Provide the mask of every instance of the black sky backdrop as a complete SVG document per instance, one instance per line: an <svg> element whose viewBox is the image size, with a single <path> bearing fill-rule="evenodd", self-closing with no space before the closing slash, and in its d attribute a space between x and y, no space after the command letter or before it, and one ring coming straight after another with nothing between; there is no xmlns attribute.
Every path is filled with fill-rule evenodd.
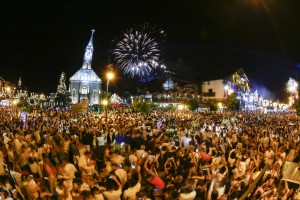
<svg viewBox="0 0 300 200"><path fill-rule="evenodd" d="M191 68L192 72L191 79L204 80L223 77L242 67L248 76L254 87L259 86L264 88L265 95L269 92L278 98L283 98L285 94L285 85L289 77L299 79L300 47L300 0L205 0L189 1L176 0L172 1L73 1L69 3L60 1L7 1L1 3L0 11L0 39L1 43L0 64L0 75L6 80L17 84L18 79L22 76L22 83L29 91L44 92L55 92L60 75L64 71L69 77L81 68L84 51L91 34L90 30L95 28L94 43L93 69L105 83L103 74L109 58L108 53L111 46L111 41L125 30L136 24L149 23L164 29L167 35L164 52L164 59L166 63L178 63ZM119 79L111 82L112 90L122 89L124 80L131 82L119 72Z"/></svg>

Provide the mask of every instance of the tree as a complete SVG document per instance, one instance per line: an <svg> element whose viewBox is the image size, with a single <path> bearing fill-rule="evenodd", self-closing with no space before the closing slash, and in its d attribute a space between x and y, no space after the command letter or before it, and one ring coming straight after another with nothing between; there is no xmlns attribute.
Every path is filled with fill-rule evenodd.
<svg viewBox="0 0 300 200"><path fill-rule="evenodd" d="M191 99L189 100L188 100L187 104L187 108L192 111L195 111L199 106L199 105L198 101L194 100L195 99Z"/></svg>
<svg viewBox="0 0 300 200"><path fill-rule="evenodd" d="M295 107L297 116L300 116L300 99L297 99L294 105Z"/></svg>
<svg viewBox="0 0 300 200"><path fill-rule="evenodd" d="M27 102L25 98L21 97L19 100L19 104L18 102L17 107L21 112L28 112L28 113L32 111L33 109L34 108L30 105L31 104Z"/></svg>
<svg viewBox="0 0 300 200"><path fill-rule="evenodd" d="M145 102L142 102L138 100L136 101L134 101L133 106L135 112L141 112L149 114L150 112L150 104Z"/></svg>
<svg viewBox="0 0 300 200"><path fill-rule="evenodd" d="M65 82L66 82L66 76L64 72L63 71L60 77L59 83L57 87L56 98L57 103L60 105L62 103L64 105L65 105L69 96L69 92L67 90Z"/></svg>
<svg viewBox="0 0 300 200"><path fill-rule="evenodd" d="M166 107L165 106L165 111L169 112L170 111L174 112L176 109L176 107L171 105L170 105Z"/></svg>
<svg viewBox="0 0 300 200"><path fill-rule="evenodd" d="M66 76L64 72L63 71L60 77L59 84L57 88L57 94L62 94L64 95L68 93L65 82L66 82Z"/></svg>
<svg viewBox="0 0 300 200"><path fill-rule="evenodd" d="M214 100L210 100L206 103L208 103L209 108L211 111L215 111L218 110L218 106L216 101Z"/></svg>
<svg viewBox="0 0 300 200"><path fill-rule="evenodd" d="M235 93L231 93L233 94L228 95L226 100L224 102L224 106L228 108L230 110L239 110L240 104L240 102L237 98L237 94Z"/></svg>

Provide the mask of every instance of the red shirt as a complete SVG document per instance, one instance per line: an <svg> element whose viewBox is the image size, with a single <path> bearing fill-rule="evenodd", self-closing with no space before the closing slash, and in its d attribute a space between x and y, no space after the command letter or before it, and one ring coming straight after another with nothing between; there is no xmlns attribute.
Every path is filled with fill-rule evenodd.
<svg viewBox="0 0 300 200"><path fill-rule="evenodd" d="M156 176L152 178L149 182L156 188L162 190L165 188L165 184L162 179L161 180L159 176Z"/></svg>
<svg viewBox="0 0 300 200"><path fill-rule="evenodd" d="M200 153L201 159L203 159L205 161L209 161L211 159L211 155L207 154L202 151Z"/></svg>

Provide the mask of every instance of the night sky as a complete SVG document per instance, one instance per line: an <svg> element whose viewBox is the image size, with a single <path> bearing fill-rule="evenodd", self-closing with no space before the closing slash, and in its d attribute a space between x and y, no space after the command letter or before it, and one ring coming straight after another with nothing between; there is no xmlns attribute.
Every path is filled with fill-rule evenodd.
<svg viewBox="0 0 300 200"><path fill-rule="evenodd" d="M108 62L108 53L111 48L111 41L120 35L126 29L138 24L149 23L159 27L165 31L167 35L164 50L164 60L168 67L172 68L172 63L190 67L192 72L191 79L202 80L215 79L223 77L242 67L248 76L254 87L265 88L263 92L265 96L272 94L274 98L285 98L285 85L289 77L299 79L300 57L300 0L205 0L185 1L181 0L165 1L143 1L73 1L69 3L46 1L35 2L31 1L22 2L6 1L1 3L0 12L0 39L1 43L0 64L1 70L0 76L6 80L17 84L18 79L22 76L22 83L29 91L44 92L55 92L60 75L64 71L69 77L81 68L85 48L87 44L91 33L91 29L95 28L94 41L93 70L104 80L103 73ZM111 88L116 90L122 88L124 80L131 81L122 77L122 73L118 72L120 78L111 83Z"/></svg>

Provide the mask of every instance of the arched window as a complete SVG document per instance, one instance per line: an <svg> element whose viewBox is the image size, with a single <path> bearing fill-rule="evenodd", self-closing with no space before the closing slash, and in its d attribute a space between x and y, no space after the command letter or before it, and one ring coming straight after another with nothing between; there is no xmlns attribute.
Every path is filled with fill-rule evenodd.
<svg viewBox="0 0 300 200"><path fill-rule="evenodd" d="M97 90L93 90L92 100L93 99L95 102L97 95Z"/></svg>
<svg viewBox="0 0 300 200"><path fill-rule="evenodd" d="M72 90L72 98L76 98L76 89L74 87Z"/></svg>
<svg viewBox="0 0 300 200"><path fill-rule="evenodd" d="M88 86L87 85L83 85L81 90L81 94L88 94Z"/></svg>

